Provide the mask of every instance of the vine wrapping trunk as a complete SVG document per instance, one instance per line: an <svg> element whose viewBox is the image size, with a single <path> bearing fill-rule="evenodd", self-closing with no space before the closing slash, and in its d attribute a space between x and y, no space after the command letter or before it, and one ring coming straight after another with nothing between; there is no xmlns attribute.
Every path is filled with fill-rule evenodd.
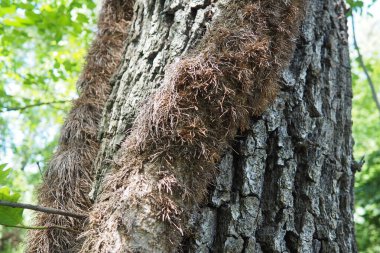
<svg viewBox="0 0 380 253"><path fill-rule="evenodd" d="M40 205L81 213L87 213L92 204L89 197L93 179L93 161L96 157L99 145L97 138L97 131L103 108L111 89L109 81L121 61L123 49L123 45L132 13L134 1L104 0L99 18L97 34L88 54L83 72L77 84L80 95L73 103L73 107L66 120L62 129L58 148L52 159L44 176L42 185L38 188L38 201ZM30 233L26 252L74 252L77 244L77 235L83 231L84 220L42 213L36 216L35 226L57 226L66 227L71 230L53 229L34 231Z"/></svg>
<svg viewBox="0 0 380 253"><path fill-rule="evenodd" d="M167 72L161 88L147 100L146 104L141 110L130 133L123 144L113 169L105 178L102 189L90 214L90 225L82 235L84 243L80 252L176 252L181 242L183 234L187 232L186 224L193 206L201 204L207 194L207 189L215 177L217 164L221 156L238 132L242 132L248 128L250 117L260 115L276 97L282 72L291 59L300 23L303 18L306 0L284 0L246 1L230 1L197 48L172 66Z"/></svg>

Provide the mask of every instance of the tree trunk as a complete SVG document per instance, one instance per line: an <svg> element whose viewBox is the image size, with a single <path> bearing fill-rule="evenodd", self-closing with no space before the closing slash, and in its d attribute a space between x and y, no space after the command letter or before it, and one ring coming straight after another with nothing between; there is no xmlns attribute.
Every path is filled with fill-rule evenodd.
<svg viewBox="0 0 380 253"><path fill-rule="evenodd" d="M221 160L216 178L209 190L208 203L203 202L198 209L195 205L180 246L184 252L356 252L353 222L353 189L354 173L352 169L351 104L352 96L344 3L340 0L320 0L309 2L291 65L283 72L281 89L275 102L265 113L252 119L248 130L239 133L230 149L226 152ZM96 178L92 194L95 203L100 202L99 194L104 191L104 178L120 155L120 147L128 135L141 103L161 85L169 65L194 48L219 15L221 9L231 1L183 0L160 1L150 0L137 0L135 6L123 62L112 82L113 89L104 111L100 131L101 149L95 162ZM119 246L125 250L122 239Z"/></svg>
<svg viewBox="0 0 380 253"><path fill-rule="evenodd" d="M194 211L190 223L193 233L183 240L183 252L356 252L353 222L353 189L354 173L352 169L351 104L352 97L346 23L344 4L338 0L310 1L291 65L284 73L281 91L273 106L261 116L252 120L249 131L240 134L236 139L232 149L225 154L219 166L219 174L211 190L208 203ZM101 129L102 146L96 165L98 175L96 185L101 186L101 177L109 167L108 162L112 160L133 121L140 102L160 86L167 66L194 46L203 34L210 21L209 17L218 12L218 6L207 1L161 1L146 0L136 2L134 18L123 65L115 78L112 94L108 102Z"/></svg>
<svg viewBox="0 0 380 253"><path fill-rule="evenodd" d="M290 67L284 73L281 91L273 106L260 117L253 119L250 130L236 138L235 147L225 155L219 167L220 173L209 199L209 203L194 213L193 223L195 234L187 238L183 250L187 252L357 252L354 230L353 215L353 197L354 174L352 152L353 141L351 135L351 102L352 96L349 55L347 41L347 28L344 3L338 0L309 1L307 14L301 30L301 35Z"/></svg>

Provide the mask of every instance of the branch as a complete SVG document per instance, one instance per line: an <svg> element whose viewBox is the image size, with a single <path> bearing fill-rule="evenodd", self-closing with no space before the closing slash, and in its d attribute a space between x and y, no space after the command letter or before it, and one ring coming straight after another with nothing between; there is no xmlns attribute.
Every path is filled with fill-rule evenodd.
<svg viewBox="0 0 380 253"><path fill-rule="evenodd" d="M51 226L33 226L15 225L8 225L0 223L0 225L7 227L16 228L26 229L33 230L38 230L55 229L60 229L75 233L79 232L78 231L71 229L67 227L53 225Z"/></svg>
<svg viewBox="0 0 380 253"><path fill-rule="evenodd" d="M39 206L28 204L19 203L0 200L0 206L6 206L14 208L21 208L28 209L36 211L41 212L52 214L56 214L66 216L80 219L85 218L89 217L88 216L84 214L73 213L68 211L52 208Z"/></svg>
<svg viewBox="0 0 380 253"><path fill-rule="evenodd" d="M364 63L364 61L361 53L358 44L356 36L355 27L354 16L353 13L351 17L352 25L353 37L354 47L358 55L358 61L360 66L363 70L371 89L373 99L379 112L380 112L380 103L378 99L376 90L374 84L367 68Z"/></svg>
<svg viewBox="0 0 380 253"><path fill-rule="evenodd" d="M71 100L57 100L59 101L42 102L34 104L27 105L22 107L4 107L2 108L2 112L16 111L20 111L31 108L45 105L60 104L64 103L71 102Z"/></svg>

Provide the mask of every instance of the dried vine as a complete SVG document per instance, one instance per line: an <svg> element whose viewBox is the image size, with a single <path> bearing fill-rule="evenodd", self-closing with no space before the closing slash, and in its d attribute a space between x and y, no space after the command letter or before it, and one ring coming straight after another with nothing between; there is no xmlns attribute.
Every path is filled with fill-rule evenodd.
<svg viewBox="0 0 380 253"><path fill-rule="evenodd" d="M96 156L99 146L96 135L103 108L110 91L109 80L121 62L123 47L128 25L132 15L133 1L105 0L99 18L97 34L86 59L86 65L77 84L81 96L73 102L73 107L66 120L61 132L58 149L54 155L44 176L43 182L38 191L38 201L40 205L66 210L77 213L87 213L89 208L92 204L88 196L93 180L93 170L92 163ZM27 252L72 252L76 246L78 233L82 232L84 221L73 218L42 213L36 217L35 225L41 227L49 227L53 229L32 231L29 236ZM56 227L64 227L69 229L63 230Z"/></svg>
<svg viewBox="0 0 380 253"><path fill-rule="evenodd" d="M292 57L300 23L304 13L306 0L245 0L230 2L208 32L198 48L171 67L168 71L161 87L147 102L141 110L130 134L124 142L113 170L106 176L103 188L90 214L90 226L82 236L85 240L81 252L176 252L186 228L189 211L194 205L201 204L207 194L207 188L215 177L217 164L221 156L238 131L245 131L248 127L251 116L260 115L275 98L279 88L279 81L282 71L289 63Z"/></svg>

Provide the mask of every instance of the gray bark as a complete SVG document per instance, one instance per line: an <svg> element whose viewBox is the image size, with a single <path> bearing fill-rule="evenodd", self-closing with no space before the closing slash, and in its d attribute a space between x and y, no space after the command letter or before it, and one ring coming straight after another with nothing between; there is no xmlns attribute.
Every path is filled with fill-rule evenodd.
<svg viewBox="0 0 380 253"><path fill-rule="evenodd" d="M102 141L101 150L95 163L95 167L97 174L97 180L95 184L93 196L95 199L102 178L105 172L110 168L110 164L113 159L133 122L139 107L143 102L161 83L166 69L170 64L196 45L211 22L211 17L218 15L218 4L212 4L207 0L194 0L190 1L182 0L159 1L151 0L137 0L134 9L134 18L131 25L130 34L126 43L125 58L122 65L113 80L113 91L107 103L100 129L99 137ZM219 3L228 2L224 0Z"/></svg>
<svg viewBox="0 0 380 253"><path fill-rule="evenodd" d="M292 64L283 74L282 90L276 102L260 117L252 119L251 129L237 137L233 149L226 153L219 166L220 172L210 192L209 202L196 209L189 225L193 233L183 240L183 252L356 252L353 223L353 187L354 173L352 169L351 106L352 97L346 23L343 3L339 0L319 0L310 2ZM107 171L131 125L141 102L161 84L167 66L195 45L218 12L219 4L229 1L185 0L137 0L135 7L135 15L126 48L124 61L113 81L113 90L105 109L99 137L103 143L95 165L97 176L93 197L96 201L96 191L101 190L102 176Z"/></svg>

